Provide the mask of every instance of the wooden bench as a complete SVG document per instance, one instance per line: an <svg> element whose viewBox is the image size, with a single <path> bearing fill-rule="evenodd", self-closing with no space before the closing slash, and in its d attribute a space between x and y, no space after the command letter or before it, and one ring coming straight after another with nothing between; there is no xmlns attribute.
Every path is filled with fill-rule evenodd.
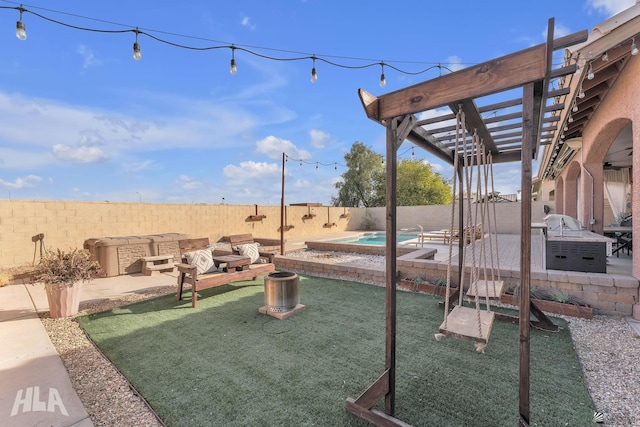
<svg viewBox="0 0 640 427"><path fill-rule="evenodd" d="M185 284L191 285L192 295L192 307L197 308L198 291L210 288L248 279L255 280L257 276L269 273L275 271L275 265L271 263L253 264L249 265L247 257L239 257L236 255L229 255L234 259L215 256L214 263L218 262L217 267L224 262L226 271L217 271L212 273L202 274L198 274L196 266L188 264L184 253L200 250L211 250L208 238L200 238L196 239L187 239L178 241L180 253L182 258L182 263L174 265L178 270L177 285L178 283L177 299L182 301L182 295Z"/></svg>
<svg viewBox="0 0 640 427"><path fill-rule="evenodd" d="M238 252L234 248L240 245L248 244L261 243L253 238L252 234L240 234L238 235L231 235L228 237L233 253L238 254ZM260 244L259 249L259 255L264 261L269 263L273 263L273 258L280 250L280 248L276 246L264 246Z"/></svg>

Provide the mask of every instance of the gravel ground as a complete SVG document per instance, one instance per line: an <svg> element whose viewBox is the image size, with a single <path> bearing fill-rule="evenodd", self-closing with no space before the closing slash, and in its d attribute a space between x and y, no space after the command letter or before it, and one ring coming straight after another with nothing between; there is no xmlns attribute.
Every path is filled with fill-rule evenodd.
<svg viewBox="0 0 640 427"><path fill-rule="evenodd" d="M588 387L596 408L605 414L605 425L619 427L640 426L640 406L637 402L640 395L640 338L634 332L625 319L606 316L596 316L591 320L564 317L568 322L576 350L582 364ZM42 321L70 376L72 383L91 418L95 426L162 426L163 424L130 386L128 382L95 347L73 319L51 319L45 314ZM98 312L134 302L175 292L175 287L170 286L153 291L88 305L82 305L80 315ZM379 265L384 263L384 257L338 253L329 254L313 251L293 253L292 257L321 258L326 262L349 262L361 265Z"/></svg>

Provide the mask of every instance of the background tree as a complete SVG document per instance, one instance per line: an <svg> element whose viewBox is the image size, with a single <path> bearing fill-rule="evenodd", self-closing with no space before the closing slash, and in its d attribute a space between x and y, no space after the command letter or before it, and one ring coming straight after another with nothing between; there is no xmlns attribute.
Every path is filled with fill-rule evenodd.
<svg viewBox="0 0 640 427"><path fill-rule="evenodd" d="M361 142L356 141L352 146L351 151L344 155L348 169L342 176L343 180L334 185L338 190L338 197L332 197L332 206L365 207L385 206L386 200L386 171L382 156ZM450 204L452 195L450 182L432 169L432 165L422 159L402 159L398 162L397 171L397 206L415 206L441 204Z"/></svg>
<svg viewBox="0 0 640 427"><path fill-rule="evenodd" d="M357 141L352 146L350 152L344 156L348 170L342 176L343 180L334 185L338 190L338 197L332 197L332 206L360 207L367 207L380 206L384 205L384 196L380 205L379 200L377 186L381 180L384 184L385 176L385 171L383 163L383 157L361 142Z"/></svg>
<svg viewBox="0 0 640 427"><path fill-rule="evenodd" d="M413 206L430 205L447 204L451 203L452 192L450 181L446 179L433 170L433 166L422 159L401 159L397 168L397 206ZM384 201L384 182L382 184L383 196L382 200Z"/></svg>

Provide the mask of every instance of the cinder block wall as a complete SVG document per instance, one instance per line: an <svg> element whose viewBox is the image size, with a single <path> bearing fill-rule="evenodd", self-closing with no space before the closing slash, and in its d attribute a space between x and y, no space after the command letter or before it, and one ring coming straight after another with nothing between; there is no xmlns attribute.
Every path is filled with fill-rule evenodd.
<svg viewBox="0 0 640 427"><path fill-rule="evenodd" d="M45 236L43 241L47 248L82 248L85 240L91 238L169 233L182 233L194 237L207 237L214 243L231 234L251 233L256 237L280 239L280 206L257 206L257 214L267 216L260 221L250 221L250 215L256 215L256 205L163 204L141 203L0 200L0 267L9 267L29 264L39 259L40 241L35 237L42 232ZM375 221L375 230L385 229L385 208L353 208L286 206L286 225L294 225L291 229L285 232L285 239L336 234L345 231L361 230L365 215L370 215ZM450 206L398 207L398 228L407 228L417 224L422 225L425 231L450 227ZM496 205L498 224L498 232L519 234L520 203L501 203ZM540 222L544 216L541 201L533 204L533 222ZM303 217L310 214L315 216L309 219ZM328 222L336 226L325 227Z"/></svg>
<svg viewBox="0 0 640 427"><path fill-rule="evenodd" d="M420 224L425 231L451 228L451 205L434 205L433 206L397 207L397 225L398 229L413 227ZM503 234L520 234L521 202L504 202L495 204L496 212L497 232ZM366 210L375 221L377 229L381 230L385 229L386 211L384 207L366 208ZM532 222L543 222L545 215L543 208L545 204L554 209L553 202L532 202ZM454 217L454 228L458 228L458 208L456 205ZM475 204L471 208L475 213Z"/></svg>
<svg viewBox="0 0 640 427"><path fill-rule="evenodd" d="M258 206L258 215L266 215L264 219L252 222L249 217L256 214L256 205L165 204L93 202L0 200L0 267L10 267L30 264L39 258L41 243L36 237L44 232L44 245L48 248L59 249L82 248L85 241L90 238L125 236L135 236L166 233L183 233L193 237L207 237L214 243L231 234L251 233L256 237L280 239L280 206ZM329 235L348 230L358 230L362 221L363 210L326 207L286 206L287 225L295 226L285 233L285 239L314 235ZM303 219L303 215L316 215L310 219ZM325 223L335 223L335 226L325 227ZM347 218L343 213L351 213Z"/></svg>

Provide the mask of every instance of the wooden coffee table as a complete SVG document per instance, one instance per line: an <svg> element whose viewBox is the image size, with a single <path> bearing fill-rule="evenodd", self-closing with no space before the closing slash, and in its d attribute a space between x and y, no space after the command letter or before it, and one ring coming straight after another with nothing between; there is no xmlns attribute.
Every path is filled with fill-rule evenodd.
<svg viewBox="0 0 640 427"><path fill-rule="evenodd" d="M221 264L225 264L223 268L223 272L248 270L251 263L251 258L239 255L223 255L221 256L213 256L213 260L216 267L219 268Z"/></svg>

